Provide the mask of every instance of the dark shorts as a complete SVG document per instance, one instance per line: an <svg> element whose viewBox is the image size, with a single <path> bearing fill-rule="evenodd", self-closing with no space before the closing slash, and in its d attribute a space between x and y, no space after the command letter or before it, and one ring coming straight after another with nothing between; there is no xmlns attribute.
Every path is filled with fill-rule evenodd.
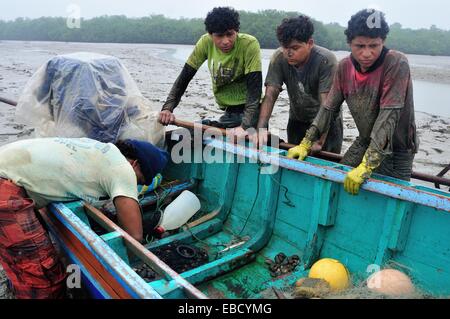
<svg viewBox="0 0 450 319"><path fill-rule="evenodd" d="M230 107L226 109L224 114L217 120L219 121L206 119L202 121L202 124L215 127L226 129L231 128L235 128L241 126L244 113L244 106L238 106L234 107Z"/></svg>
<svg viewBox="0 0 450 319"><path fill-rule="evenodd" d="M407 181L410 181L412 172L414 158L416 154L404 153L394 153L394 154L385 158L381 164L375 171L375 173L396 178Z"/></svg>
<svg viewBox="0 0 450 319"><path fill-rule="evenodd" d="M343 126L342 121L339 116L335 121L331 123L329 131L325 143L322 148L323 151L331 152L333 153L340 154L342 149L343 137ZM296 145L300 144L306 134L306 132L310 127L312 123L300 122L295 120L289 119L287 129L288 143Z"/></svg>
<svg viewBox="0 0 450 319"><path fill-rule="evenodd" d="M37 218L34 209L34 201L27 197L24 189L7 180L0 178L0 261L11 283L16 299L46 299L63 298L65 294L65 270L61 263L48 235Z"/></svg>

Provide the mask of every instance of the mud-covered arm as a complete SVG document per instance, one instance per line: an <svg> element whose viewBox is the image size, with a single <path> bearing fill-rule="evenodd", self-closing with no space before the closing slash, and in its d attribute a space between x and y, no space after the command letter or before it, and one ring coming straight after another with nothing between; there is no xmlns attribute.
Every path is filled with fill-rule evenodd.
<svg viewBox="0 0 450 319"><path fill-rule="evenodd" d="M246 130L251 127L256 127L258 121L259 111L262 94L262 73L261 52L259 42L255 39L246 47L244 61L244 72L247 91L247 95L243 118L241 125L242 129Z"/></svg>
<svg viewBox="0 0 450 319"><path fill-rule="evenodd" d="M276 87L277 86L268 85L266 88L265 95L262 103L261 106L258 123L257 128L268 128L269 121L272 114L275 103L281 91L280 88Z"/></svg>
<svg viewBox="0 0 450 319"><path fill-rule="evenodd" d="M315 142L320 139L328 132L330 125L332 119L335 112L334 110L329 109L325 106L321 106L317 115L311 126L306 133L305 138L311 141L311 142Z"/></svg>
<svg viewBox="0 0 450 319"><path fill-rule="evenodd" d="M245 130L251 127L256 127L258 120L260 104L262 93L262 72L258 71L259 72L252 72L246 75L247 94L247 98L245 106L244 113L241 126Z"/></svg>
<svg viewBox="0 0 450 319"><path fill-rule="evenodd" d="M279 49L272 55L268 69L264 85L265 85L265 94L261 106L257 128L268 128L270 118L272 114L275 103L279 96L282 91L282 87L284 83L284 79L283 64L284 58L281 50Z"/></svg>
<svg viewBox="0 0 450 319"><path fill-rule="evenodd" d="M338 71L334 74L333 83L329 93L326 97L321 94L321 101L321 106L318 113L311 126L306 133L305 138L313 142L319 140L323 135L327 133L334 115L340 111L344 98L342 87L341 72L339 68Z"/></svg>
<svg viewBox="0 0 450 319"><path fill-rule="evenodd" d="M262 73L263 72L259 71L249 73L245 76L246 78L247 92L247 96L242 123L242 128L247 129L251 127L256 127L258 120L259 113L260 109L260 105L262 93Z"/></svg>
<svg viewBox="0 0 450 319"><path fill-rule="evenodd" d="M327 58L322 60L319 69L319 95L320 105L324 106L327 99L328 95L332 88L338 64L336 57L333 55L331 55ZM325 143L329 130L327 129L322 133L318 142L316 143L322 147ZM339 112L339 109L336 111Z"/></svg>
<svg viewBox="0 0 450 319"><path fill-rule="evenodd" d="M400 117L401 109L382 109L374 125L371 135L371 142L366 152L367 163L373 170L380 166L382 162L388 155L392 154L394 134Z"/></svg>
<svg viewBox="0 0 450 319"><path fill-rule="evenodd" d="M325 143L329 130L328 130L321 134L321 135L318 141L316 142L321 146L323 146ZM327 97L328 93L328 92L326 93L320 93L319 97L320 101L320 103L322 106Z"/></svg>
<svg viewBox="0 0 450 319"><path fill-rule="evenodd" d="M162 108L162 111L167 110L172 112L178 105L182 97L185 92L187 87L194 76L198 70L186 63L177 79L173 85L171 90L167 98L167 99Z"/></svg>
<svg viewBox="0 0 450 319"><path fill-rule="evenodd" d="M401 55L400 57L388 57L386 61L386 68L380 102L380 111L371 133L371 142L366 153L366 157L367 165L373 170L380 166L385 157L393 153L393 145L394 135L401 116L402 109L405 105L410 77L410 69L409 64L405 56Z"/></svg>
<svg viewBox="0 0 450 319"><path fill-rule="evenodd" d="M381 164L382 162L388 154L392 153L392 143L395 129L397 125L400 115L401 109L397 108L390 108L381 110L372 131L371 138L371 142L362 159L361 163L347 174L344 181L344 189L349 193L356 196L359 192L361 186Z"/></svg>

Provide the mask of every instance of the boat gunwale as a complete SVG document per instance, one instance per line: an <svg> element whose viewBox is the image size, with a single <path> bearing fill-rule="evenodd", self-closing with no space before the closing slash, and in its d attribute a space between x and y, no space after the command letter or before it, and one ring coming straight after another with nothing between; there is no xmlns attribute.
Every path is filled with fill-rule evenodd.
<svg viewBox="0 0 450 319"><path fill-rule="evenodd" d="M126 284L127 290L133 298L158 299L162 299L162 297L140 277L132 270L130 266L125 263L101 237L97 235L68 207L63 203L53 203L49 205L50 212L82 242L88 249L110 272L116 279Z"/></svg>
<svg viewBox="0 0 450 319"><path fill-rule="evenodd" d="M289 158L281 155L274 155L264 151L239 145L229 143L223 140L213 139L205 139L204 144L214 148L221 149L226 152L265 163L277 166L301 173L338 183L343 184L346 176L347 172L336 168L336 166L345 167L345 165L333 163L335 167L326 167L321 165ZM412 186L406 186L385 181L371 178L361 185L361 189L393 198L413 203L422 205L446 212L450 212L450 197L445 196L423 190L423 188L417 189Z"/></svg>

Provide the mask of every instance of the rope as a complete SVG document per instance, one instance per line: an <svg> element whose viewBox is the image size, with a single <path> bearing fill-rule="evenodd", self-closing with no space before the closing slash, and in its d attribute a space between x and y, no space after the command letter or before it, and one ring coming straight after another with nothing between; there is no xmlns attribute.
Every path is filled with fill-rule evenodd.
<svg viewBox="0 0 450 319"><path fill-rule="evenodd" d="M243 227L237 236L239 238L241 238L242 233L245 229L249 220L252 215L254 208L256 204L257 198L259 197L260 187L260 183L261 169L263 164L259 161L258 160L258 165L257 184L257 189L255 197L250 212L247 217Z"/></svg>
<svg viewBox="0 0 450 319"><path fill-rule="evenodd" d="M163 191L161 197L155 189L154 193L157 198L156 207L156 211L161 213L160 214L162 219L163 212L162 208L163 204L172 190L173 186L172 186L168 189L167 189L163 186L161 185L157 188L161 188ZM149 234L147 234L145 238L146 244L150 244L154 241L154 237ZM142 207L140 205L140 209L142 220L144 219L144 213L143 215ZM142 200L145 196L141 197L143 198L139 198L139 200Z"/></svg>

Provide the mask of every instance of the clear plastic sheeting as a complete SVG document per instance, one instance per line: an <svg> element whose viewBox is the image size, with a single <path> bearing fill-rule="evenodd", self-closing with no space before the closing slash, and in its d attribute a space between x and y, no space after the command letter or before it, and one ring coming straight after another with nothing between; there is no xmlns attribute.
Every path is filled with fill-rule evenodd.
<svg viewBox="0 0 450 319"><path fill-rule="evenodd" d="M158 109L142 96L136 84L127 70L117 58L93 53L80 52L71 54L56 56L43 65L32 77L25 88L18 102L16 113L16 121L35 127L35 137L49 137L53 136L68 137L88 137L104 142L116 142L117 140L129 138L144 140L161 147L164 142L164 127L158 123Z"/></svg>

